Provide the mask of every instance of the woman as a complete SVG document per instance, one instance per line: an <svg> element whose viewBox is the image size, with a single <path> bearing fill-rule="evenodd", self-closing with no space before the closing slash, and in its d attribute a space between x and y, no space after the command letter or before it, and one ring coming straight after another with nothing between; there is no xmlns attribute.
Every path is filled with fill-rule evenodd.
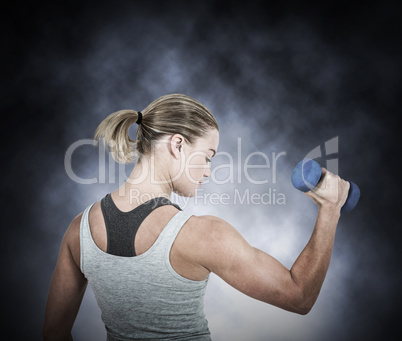
<svg viewBox="0 0 402 341"><path fill-rule="evenodd" d="M159 98L150 104L142 113L130 110L119 111L110 115L99 126L95 134L96 139L104 138L117 162L131 162L135 146L138 160L129 178L120 188L88 207L72 221L63 238L58 259L51 282L43 330L44 340L72 340L71 330L88 282L94 291L110 341L119 340L153 339L164 340L210 340L210 334L203 310L203 298L209 274L213 272L236 289L251 297L298 314L307 314L316 300L328 268L341 207L346 199L350 184L323 169L323 179L318 187L320 195L313 192L305 193L319 206L318 215L312 236L290 270L266 253L249 245L233 226L218 217L190 215L169 200L172 192L184 197L193 197L205 178L210 176L210 160L216 153L219 142L219 128L215 118L206 107L190 97L178 93ZM133 123L138 123L137 141L130 140L128 130Z"/></svg>

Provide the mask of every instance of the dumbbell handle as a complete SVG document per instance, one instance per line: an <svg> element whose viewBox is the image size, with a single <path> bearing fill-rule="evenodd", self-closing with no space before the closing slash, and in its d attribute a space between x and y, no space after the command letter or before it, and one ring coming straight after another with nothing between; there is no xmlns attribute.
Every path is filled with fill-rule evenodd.
<svg viewBox="0 0 402 341"><path fill-rule="evenodd" d="M321 166L315 161L310 159L304 159L298 163L293 171L291 180L294 187L300 191L307 192L311 190L316 187L321 178L322 172ZM360 196L360 190L358 186L349 180L350 186L347 199L340 212L345 213L351 211L357 204L359 200Z"/></svg>

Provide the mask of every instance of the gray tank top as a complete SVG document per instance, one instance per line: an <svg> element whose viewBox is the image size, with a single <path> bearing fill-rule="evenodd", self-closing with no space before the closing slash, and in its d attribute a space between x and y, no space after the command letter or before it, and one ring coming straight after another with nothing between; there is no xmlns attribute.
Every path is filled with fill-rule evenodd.
<svg viewBox="0 0 402 341"><path fill-rule="evenodd" d="M81 254L80 267L92 289L101 311L102 319L107 329L107 341L152 340L211 340L207 322L204 312L204 296L208 279L201 281L194 281L183 277L174 270L170 263L169 256L172 245L181 228L192 215L182 211L178 211L164 228L155 242L145 253L132 257L123 257L107 253L98 248L93 239L89 227L88 214L94 203L85 209L82 218L80 228L80 246Z"/></svg>

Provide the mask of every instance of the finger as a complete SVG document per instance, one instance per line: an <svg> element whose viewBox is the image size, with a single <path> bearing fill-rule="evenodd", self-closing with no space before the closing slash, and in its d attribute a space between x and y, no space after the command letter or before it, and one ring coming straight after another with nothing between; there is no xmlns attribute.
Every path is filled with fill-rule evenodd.
<svg viewBox="0 0 402 341"><path fill-rule="evenodd" d="M313 196L312 195L312 192L310 191L306 192L304 192L305 195L309 197Z"/></svg>
<svg viewBox="0 0 402 341"><path fill-rule="evenodd" d="M320 180L317 184L313 190L315 192L323 188L323 187L325 188L324 182L325 183L331 176L333 174L326 169L327 168L321 167L322 173Z"/></svg>

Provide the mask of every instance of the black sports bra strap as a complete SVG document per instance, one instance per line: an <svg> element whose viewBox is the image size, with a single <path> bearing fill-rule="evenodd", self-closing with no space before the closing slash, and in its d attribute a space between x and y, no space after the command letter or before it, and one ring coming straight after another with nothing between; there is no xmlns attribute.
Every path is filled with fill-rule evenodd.
<svg viewBox="0 0 402 341"><path fill-rule="evenodd" d="M178 205L171 202L168 198L162 197L156 197L140 205L128 212L122 212L117 208L112 199L110 194L107 194L101 201L101 209L104 217L107 234L107 253L112 254L117 256L130 257L136 256L134 244L134 239L139 227L143 221L152 211L158 207L166 205L174 205L177 209L182 210Z"/></svg>

